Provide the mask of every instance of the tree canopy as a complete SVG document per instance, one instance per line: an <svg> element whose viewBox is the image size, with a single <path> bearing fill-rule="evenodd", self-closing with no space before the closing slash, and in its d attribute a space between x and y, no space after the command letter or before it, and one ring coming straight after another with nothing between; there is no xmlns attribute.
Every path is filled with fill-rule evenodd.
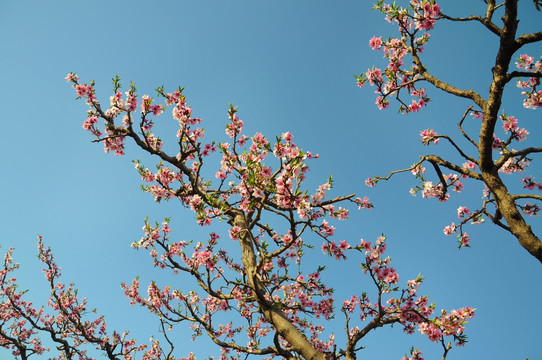
<svg viewBox="0 0 542 360"><path fill-rule="evenodd" d="M242 106L228 105L223 134L210 139L216 124L200 118L184 87L159 86L153 95L139 92L134 82L126 86L116 75L110 95L97 82L82 80L73 72L65 78L89 108L82 126L107 153L140 157L132 162L142 183L141 189L172 214L161 219L145 218L141 238L132 242L132 247L150 256L154 277L150 282L146 273L120 285L130 304L148 311L153 322L153 338L147 343L127 332L112 331L101 311L92 310L92 294L80 295L74 285L62 279L60 267L40 234L37 248L50 296L47 304L30 300L20 281L14 277L20 267L13 259L13 248L7 250L0 276L0 344L21 360L49 353L59 359L89 359L99 357L113 359L191 359L197 357L183 331L189 331L196 343L201 340L210 347L199 348L199 357L242 358L253 357L299 359L354 359L363 357L374 333L390 330L396 336L416 333L439 345L439 358L448 358L467 342L468 323L480 309L469 303L444 309L425 294L422 275L399 276L406 263L411 267L432 260L430 255L401 262L401 271L389 257L388 241L384 233L368 241L340 230L351 218L360 219L375 206L369 198L372 186L410 171L418 183L410 190L411 194L453 205L453 197L478 184L479 199L457 207L457 220L443 228L444 235L457 235L459 248L475 246L466 228L486 222L496 224L506 240L516 239L527 252L522 256L542 261L542 246L530 217L538 215L541 186L532 172L536 155L542 151L519 115L504 112L503 106L509 87L518 93L524 108L531 112L542 105L542 92L539 88L542 60L529 46L542 40L542 32L518 32L518 1L487 2L482 15L451 16L434 1L413 0L402 5L379 2L374 6L398 31L389 37L375 34L368 44L386 59L354 77L359 87L375 86L378 109L394 108L410 116L431 106L434 91L462 100L463 109L458 115L438 113L433 116L457 123L456 134L441 132L436 125L418 132L423 146L438 146L436 154L424 154L411 166L382 175L356 179L359 195L343 191L336 177L318 180L309 169L318 164L330 143L322 149L305 149L288 129L272 137L259 130L248 134L249 120L244 120ZM443 22L460 26L474 22L498 40L488 83L482 86L479 79L469 85L469 78L452 78L425 57L434 42L431 35ZM102 198L102 220L114 221L130 201ZM175 217L190 215L200 232L187 238L185 228L172 226ZM393 350L404 359L423 359L423 343L409 348ZM119 192L124 185L104 171L107 186ZM343 153L333 162L340 167L348 158ZM373 162L386 146L367 156ZM501 255L488 249L480 252L497 258ZM92 263L79 251L74 258ZM431 255L436 259L449 256L443 252ZM364 89L356 91L359 97L368 96ZM450 291L459 293L461 289L450 285ZM492 244L478 243L483 250ZM408 148L411 138L400 146ZM425 237L428 231L418 225ZM363 226L353 226L362 233Z"/></svg>

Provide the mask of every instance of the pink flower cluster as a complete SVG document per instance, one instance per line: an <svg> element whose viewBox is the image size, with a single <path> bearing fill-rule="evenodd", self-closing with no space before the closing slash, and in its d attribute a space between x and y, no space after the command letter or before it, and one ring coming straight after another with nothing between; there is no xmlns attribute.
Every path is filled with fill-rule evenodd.
<svg viewBox="0 0 542 360"><path fill-rule="evenodd" d="M400 113L419 112L430 100L425 93L425 89L416 87L418 81L427 81L441 88L427 72L419 56L430 38L429 31L435 27L436 21L447 16L442 15L440 7L435 0L411 0L409 6L402 6L395 3L388 4L381 0L373 8L384 14L388 22L398 24L400 37L385 39L381 36L373 36L369 41L369 46L374 50L382 51L388 62L385 70L375 66L356 77L358 86L362 87L366 82L376 87L376 104L380 110L390 107L390 97L398 101ZM411 171L422 183L409 191L415 196L420 190L424 198L438 198L440 202L449 199L449 191L461 192L464 187L463 180L469 178L483 181L482 171L477 172L478 161L447 135L439 135L432 129L426 129L420 132L421 140L424 145L437 144L440 139L444 139L467 161L461 167L437 156L429 155L409 169L394 171L387 177L368 178L364 183L371 188L380 180L387 180L396 173ZM509 137L502 139L493 134L492 149L500 151L500 156L495 162L500 173L509 174L525 171L531 160L527 155L538 150L531 148L517 151L509 148L512 141L525 141L529 133L525 128L520 128L516 117L503 114L501 116L503 130ZM523 104L525 108L536 109L542 106L542 92L539 88L542 69L542 57L538 60L527 54L521 54L516 62L517 71L512 71L509 76L518 77L517 85L525 97ZM483 209L472 214L459 214L462 223L455 227L448 227L444 230L448 235L459 229L460 246L468 246L470 240L467 234L462 232L462 226L468 218L474 225L484 222L485 207L496 203L487 187L484 194ZM435 167L439 180L437 184L424 180L424 174L420 169L422 163L428 161ZM516 205L526 215L536 215L539 207L535 204L527 203L523 205ZM476 147L481 148L479 144L467 134L462 127L464 117L459 124L460 131L465 138ZM468 110L474 118L484 120L483 110ZM525 178L523 182L525 188L532 189L538 186ZM451 169L457 173L445 175L440 172L445 168ZM404 100L405 93L414 99ZM458 96L457 91L444 91ZM537 196L521 195L528 198ZM407 55L413 59L406 60ZM413 64L408 68L405 64Z"/></svg>
<svg viewBox="0 0 542 360"><path fill-rule="evenodd" d="M523 213L529 216L538 216L539 214L540 208L537 204L533 204L529 202L527 202L523 205L518 205L521 209Z"/></svg>
<svg viewBox="0 0 542 360"><path fill-rule="evenodd" d="M418 349L412 349L410 352L410 356L406 355L402 358L400 359L403 360L424 360L424 358L422 356L422 352Z"/></svg>
<svg viewBox="0 0 542 360"><path fill-rule="evenodd" d="M327 254L334 257L337 260L346 259L346 255L343 253L351 247L347 242L346 240L342 240L338 245L335 241L328 241L324 244L322 246L322 251ZM326 236L325 233L324 236Z"/></svg>
<svg viewBox="0 0 542 360"><path fill-rule="evenodd" d="M365 252L365 261L362 265L363 271L371 276L377 285L379 290L378 302L372 303L367 295L354 296L343 302L342 311L348 320L358 307L361 321L366 321L369 316L375 319L371 322L377 321L396 322L400 323L407 334L412 334L417 327L421 334L425 335L432 341L438 341L447 336L453 336L459 346L466 341L463 333L466 320L474 316L474 310L468 307L450 311L442 310L439 316L432 318L435 310L435 304L430 304L427 297L417 295L418 288L424 278L420 276L413 280L409 280L405 289L399 291L396 285L399 278L394 268L390 266L390 257L383 258L386 247L383 235L374 244L361 240L361 244L353 249ZM356 337L361 332L357 326L349 330L350 338ZM382 296L388 294L389 298L384 302ZM399 297L392 296L396 292L400 293Z"/></svg>
<svg viewBox="0 0 542 360"><path fill-rule="evenodd" d="M244 123L237 116L234 111L230 111L230 115L229 116L231 121L226 127L226 134L231 138L232 138L241 133Z"/></svg>
<svg viewBox="0 0 542 360"><path fill-rule="evenodd" d="M155 116L159 116L163 111L165 108L165 106L156 104L152 105L153 99L147 95L143 95L142 99L141 108L141 113L145 115L149 113L151 113ZM149 129L143 129L146 130L151 130Z"/></svg>
<svg viewBox="0 0 542 360"><path fill-rule="evenodd" d="M437 198L439 201L444 202L448 200L449 196L449 194L444 192L444 188L442 184L440 183L439 183L435 185L431 182L429 181L423 181L423 187L419 189L422 191L422 197L425 198Z"/></svg>
<svg viewBox="0 0 542 360"><path fill-rule="evenodd" d="M503 128L506 133L511 133L510 138L515 140L519 142L525 140L527 135L530 133L524 128L518 129L518 122L516 118L512 116L507 116L506 114L502 114L500 117L503 123ZM498 141L500 148L500 141Z"/></svg>
<svg viewBox="0 0 542 360"><path fill-rule="evenodd" d="M539 182L534 181L532 176L530 176L525 178L524 177L521 181L524 183L523 188L526 188L530 190L537 189L541 191L542 191L542 184L538 183Z"/></svg>
<svg viewBox="0 0 542 360"><path fill-rule="evenodd" d="M27 358L32 354L42 355L51 350L44 347L39 335L50 338L60 352L58 358L65 358L76 357L87 359L87 351L93 348L111 357L133 360L136 353L146 349L147 345L137 345L135 340L127 338L127 333L107 332L104 317L94 315L95 311L89 309L85 298L80 299L73 284L67 286L58 280L61 276L60 269L55 262L50 249L44 247L42 236L38 236L38 256L44 267L45 278L51 290L51 295L46 307L36 308L31 302L24 300L24 291L18 291L15 278L9 275L20 267L13 263L12 254L13 249L9 250L4 258L4 264L0 271L0 320L3 324L0 328L0 342L4 348L11 349L14 357L19 358ZM153 350L149 349L142 354L143 358L152 356Z"/></svg>
<svg viewBox="0 0 542 360"><path fill-rule="evenodd" d="M320 202L325 199L325 192L330 186L320 187L315 195L299 193L298 188L303 180L308 169L304 160L315 158L310 152L302 152L293 141L293 135L286 131L272 148L263 134L258 133L254 135L248 152L239 153L237 148L245 146L247 137L242 134L243 123L236 114L237 110L232 106L229 110L228 115L230 122L226 127L226 134L234 139L233 147L226 142L217 146L223 153L220 169L215 176L223 182L230 176L239 181L229 181L229 190L222 193L221 200L225 201L236 195L240 196L239 208L252 213L267 198L272 198L282 209L296 209L302 219L316 219L327 214L340 219L346 219L349 212L343 209L336 210L328 204L321 206ZM172 115L179 123L180 127L177 134L181 150L175 159L184 163L197 175L205 157L216 151L217 147L214 143L200 144L200 140L204 137L204 131L195 125L201 123L201 119L192 117L192 110L187 104L181 89L171 93L165 93L162 89L158 89L158 94L166 99L164 105L153 104L153 99L147 95L143 96L141 102L141 121L139 125L144 146L152 153L161 153L163 143L159 137L151 132L155 122L146 115L159 116L167 106L173 106ZM133 138L133 113L136 109L138 102L133 83L125 94L125 99L120 91L120 79L114 79L115 93L110 99L110 108L104 113L97 101L91 103L91 115L82 126L104 143L106 152L114 151L116 155L124 155L124 141L127 135L131 133ZM136 167L144 181L154 183L143 187L145 191L151 193L156 201L167 200L177 198L197 212L198 222L203 225L209 225L212 219L222 214L218 207L210 208L197 203L198 195L193 194L192 184L190 180L183 177L184 172L165 167L162 163L158 165L158 170L155 174L137 162ZM80 85L77 75L71 74L67 77L82 94L94 94L93 85ZM281 168L274 173L263 162L270 152L281 161ZM104 134L98 128L98 118L105 119ZM124 114L121 126L115 126L115 120L120 114ZM372 207L368 199L357 204L363 208Z"/></svg>
<svg viewBox="0 0 542 360"><path fill-rule="evenodd" d="M367 178L365 181L365 185L369 187L375 187L377 182L379 181L376 179L371 178Z"/></svg>
<svg viewBox="0 0 542 360"><path fill-rule="evenodd" d="M140 296L139 282L136 278L131 285L123 284L123 288L132 305L138 304L147 308L153 313L193 322L194 337L201 335L200 329L204 322L208 330L212 323L214 337L233 340L242 330L248 337L247 349L255 349L264 337L272 331L264 317L257 317L254 298L251 290L238 286L224 286L218 291L205 286L203 290L211 293L203 299L194 291L185 294L178 290L173 290L168 286L161 288L154 282L147 287L147 297ZM328 351L334 344L333 335L326 341L319 339L324 327L309 324L302 316L306 311L318 318L322 317L329 320L333 314L333 305L332 290L321 283L319 271L305 276L300 274L295 279L279 277L271 272L274 268L273 259L269 259L261 268L263 277L268 279L277 290L269 295L273 301L280 301L283 305L288 319L294 324L308 331L311 342L322 351ZM207 244L199 243L195 245L191 256L186 252L189 242L167 244L170 230L166 222L152 227L147 223L144 228L146 234L136 246L153 247L151 253L156 265L163 268L174 265L177 270L189 272L202 278L207 275L215 282L221 280L225 281L225 267L239 273L243 273L242 266L234 263L223 250L216 251L215 247L219 238L217 234L212 233ZM219 323L211 320L216 313L230 311L235 308L251 325L246 327L233 325L233 322ZM293 239L292 234L288 232L280 241L285 247L294 250L293 254L286 253L286 257L298 257L302 244L299 239ZM178 312L176 303L185 304L193 314L198 314L199 319L185 316L185 312ZM239 227L234 227L229 231L233 238L239 238L241 231ZM278 269L284 268L285 258L277 260ZM259 245L263 238L263 232L253 240ZM158 246L165 252L161 256L153 249ZM178 258L187 266L180 266Z"/></svg>
<svg viewBox="0 0 542 360"><path fill-rule="evenodd" d="M376 103L379 109L385 109L389 107L388 96L397 96L401 105L399 110L404 113L419 112L431 99L426 96L424 88L416 89L415 84L419 78L418 70L414 64L410 69L403 69L405 63L404 59L407 54L417 52L422 52L424 46L430 38L429 33L425 32L419 37L414 38L415 33L420 30L427 31L433 29L436 21L440 15L440 6L432 1L412 0L410 8L402 8L394 4L393 6L379 2L375 7L387 16L388 21L398 23L402 37L384 40L380 37L373 36L368 43L373 50L383 51L385 56L388 60L388 66L384 71L376 67L370 68L367 72L356 77L358 86L362 87L367 80L371 86L376 86L378 95L376 99ZM401 90L405 90L413 98L410 104L401 100L398 95ZM415 40L411 44L409 35Z"/></svg>
<svg viewBox="0 0 542 360"><path fill-rule="evenodd" d="M501 166L498 171L505 174L510 174L518 172L520 173L524 172L526 167L530 166L530 159L520 156L518 157L508 157L506 161Z"/></svg>
<svg viewBox="0 0 542 360"><path fill-rule="evenodd" d="M429 145L431 141L432 143L436 145L438 144L439 138L436 132L432 129L427 129L420 132L421 140L421 142L425 145Z"/></svg>
<svg viewBox="0 0 542 360"><path fill-rule="evenodd" d="M440 6L432 1L411 0L411 4L414 8L416 12L416 16L414 18L415 28L420 30L424 30L428 31L433 29L437 19L440 15Z"/></svg>
<svg viewBox="0 0 542 360"><path fill-rule="evenodd" d="M468 208L460 206L457 210L458 218L459 219L461 219L469 215L470 211Z"/></svg>
<svg viewBox="0 0 542 360"><path fill-rule="evenodd" d="M478 215L468 218L462 221L460 225L457 226L453 223L445 227L443 231L446 236L450 236L455 233L458 233L457 237L458 239L458 248L466 247L470 247L470 238L468 233L462 231L462 226L467 220L472 219L472 224L479 224L483 222L482 218ZM458 212L462 212L467 211L468 215L468 209L459 207ZM462 214L460 218L464 216Z"/></svg>
<svg viewBox="0 0 542 360"><path fill-rule="evenodd" d="M373 36L370 40L369 42L369 46L374 50L381 50L381 47L383 43L381 37L377 37Z"/></svg>
<svg viewBox="0 0 542 360"><path fill-rule="evenodd" d="M540 83L540 79L535 77L530 77L526 82L518 78L517 86L522 89L527 89L520 93L526 97L523 102L524 108L535 109L542 107L542 90L536 90ZM516 63L517 68L524 71L539 74L542 72L542 56L535 64L534 58L525 54L521 54Z"/></svg>
<svg viewBox="0 0 542 360"><path fill-rule="evenodd" d="M394 268L389 266L391 259L388 257L384 259L382 257L387 247L385 243L385 236L380 236L373 247L370 242L361 241L359 248L365 250L365 264L361 265L365 272L370 271L371 276L375 276L380 281L387 286L398 283L399 277Z"/></svg>
<svg viewBox="0 0 542 360"><path fill-rule="evenodd" d="M375 206L371 203L370 202L368 197L364 197L363 199L359 198L356 198L355 201L358 205L358 209L371 209Z"/></svg>
<svg viewBox="0 0 542 360"><path fill-rule="evenodd" d="M206 333L215 342L225 346L221 357L226 358L231 351L250 353L263 347L266 342L273 346L290 347L285 337L265 338L276 332L271 318L259 311L264 298L269 310L288 320L320 352L330 352L334 344L334 336L325 334L324 327L315 323L315 319L331 319L334 315L333 289L323 283L321 277L322 267L308 274L301 272L303 255L315 245L302 239L307 232L323 240L322 251L338 260L355 251L365 254L364 272L372 278L378 290L378 297L398 291L399 276L389 257L384 257L386 246L384 237L380 237L374 245L363 241L356 247L344 240L334 241L335 227L332 221L348 219L349 211L337 203L348 201L368 210L373 207L369 199L350 195L331 198L332 178L311 192L304 189L303 184L309 168L306 161L318 157L300 149L293 141L293 134L285 132L272 143L260 132L250 137L243 134L244 122L238 118L236 107L230 106L225 131L232 143L202 143L205 131L198 127L202 120L193 116L181 89L169 94L158 88L158 94L165 99L165 105L155 104L152 98L144 95L138 103L133 83L123 97L117 78L108 113L102 110L98 102L91 102L91 115L104 121L104 135L96 136L106 144L106 149L122 152L124 138L133 139L140 148L162 159L154 172L144 167L139 160L134 163L144 182L143 190L151 193L156 201L177 199L195 214L198 225L208 225L215 218L227 220L229 237L236 242L225 242L231 246L239 246L240 251L231 257L221 246L220 236L212 232L206 242L172 241L169 219L153 225L145 219L142 238L132 245L137 249L147 249L156 267L187 275L193 280L197 290L183 291L151 282L142 296L138 279L122 286L132 305L142 306L158 316L164 328L183 322L189 322L194 338ZM434 308L425 297L415 295L421 278L410 281L400 297L371 303L367 296L353 297L346 307L350 313L358 307L362 322L369 316L379 321L384 318L390 320L380 325L398 322L410 333L417 327L432 340L438 335L462 338L463 322L447 320L444 313L432 319ZM163 143L154 132L154 121L171 105L172 117L178 121L178 152L174 157L165 153ZM205 180L202 168L216 148L221 154L214 181ZM383 44L383 51L396 59L406 50L394 42ZM411 88L410 93L419 99L407 111L415 111L426 102L424 91ZM270 214L283 221L281 233L266 223ZM161 356L160 344L154 341L148 352L149 358ZM382 80L375 70L370 76L375 86ZM98 127L98 121L92 120L87 130ZM450 176L447 181L458 186L458 179ZM142 112L134 116L139 102ZM68 81L79 82L73 74ZM424 174L419 167L416 173ZM353 327L349 332L357 334ZM369 179L368 184L378 181Z"/></svg>

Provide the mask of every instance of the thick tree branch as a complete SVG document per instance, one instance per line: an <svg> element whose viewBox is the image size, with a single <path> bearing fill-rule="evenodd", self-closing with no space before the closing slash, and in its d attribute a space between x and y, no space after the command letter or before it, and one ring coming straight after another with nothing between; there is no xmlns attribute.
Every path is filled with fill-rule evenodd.
<svg viewBox="0 0 542 360"><path fill-rule="evenodd" d="M418 53L413 51L412 54L415 63L418 68L423 79L427 81L437 88L442 90L450 94L460 97L466 98L471 100L481 108L484 108L486 102L478 93L473 90L465 90L457 88L435 77L429 73L425 67L420 59Z"/></svg>
<svg viewBox="0 0 542 360"><path fill-rule="evenodd" d="M516 43L518 45L516 45L518 49L522 46L530 43L537 42L542 40L542 31L536 33L524 34L517 38Z"/></svg>
<svg viewBox="0 0 542 360"><path fill-rule="evenodd" d="M514 194L516 195L512 195L512 198L516 200L519 199L534 199L542 201L542 195L530 194Z"/></svg>
<svg viewBox="0 0 542 360"><path fill-rule="evenodd" d="M479 16L473 15L472 15L468 17L461 17L457 18L453 17L443 14L440 15L444 19L457 22L475 21L479 22L485 26L490 31L498 36L500 35L501 29L491 21L491 18L488 18L487 15L483 18ZM488 8L489 10L489 5Z"/></svg>
<svg viewBox="0 0 542 360"><path fill-rule="evenodd" d="M532 153L538 153L542 152L542 147L536 148L530 147L517 151L504 151L500 158L496 161L495 162L495 168L500 169L508 159L512 158L517 157L525 158L528 155Z"/></svg>
<svg viewBox="0 0 542 360"><path fill-rule="evenodd" d="M434 155L424 155L426 156L421 156L422 160L427 161L431 161L429 162L435 163L448 169L469 177L476 180L482 180L482 175L474 171L462 167L452 163L438 156Z"/></svg>
<svg viewBox="0 0 542 360"><path fill-rule="evenodd" d="M505 82L507 83L513 79L515 78L522 77L526 77L535 78L539 79L542 78L542 73L534 73L522 71L514 71L508 74L507 74L505 78Z"/></svg>

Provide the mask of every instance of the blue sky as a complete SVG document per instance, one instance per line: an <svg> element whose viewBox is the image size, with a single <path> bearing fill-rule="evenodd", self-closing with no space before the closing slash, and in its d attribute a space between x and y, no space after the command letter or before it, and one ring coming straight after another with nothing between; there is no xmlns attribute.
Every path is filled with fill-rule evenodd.
<svg viewBox="0 0 542 360"><path fill-rule="evenodd" d="M473 248L458 250L454 239L443 235L442 228L455 220L458 205L474 208L480 203L481 186L474 184L445 204L409 195L408 191L417 181L407 174L371 189L362 184L365 178L412 165L422 153L448 154L446 147L426 148L419 142L419 131L428 128L457 137L456 125L469 103L444 96L428 86L428 94L433 100L424 112L400 117L393 108L382 112L375 107L373 88L357 89L353 75L375 65L385 67L381 54L370 49L367 42L374 35L395 35L396 29L370 8L370 2L289 1L155 1L31 1L1 1L0 6L0 97L3 132L0 156L2 161L0 223L2 252L15 246L15 260L21 263L20 284L36 304L45 304L49 295L36 255L36 235L41 233L63 269L65 282L75 282L80 293L107 318L110 329L127 330L143 342L158 331L158 323L141 309L129 307L118 284L141 274L142 284L155 279L165 286L169 277L153 268L147 254L130 249L130 243L140 238L144 217L159 221L170 216L175 237L196 240L207 233L196 226L191 213L175 203L155 204L151 197L139 191L140 179L130 160L143 157L148 168L154 163L129 145L126 157L105 156L100 145L90 143L91 138L81 127L87 109L64 79L68 72L77 72L83 81L96 80L99 100L106 101L111 93L111 78L118 74L126 84L135 80L139 94L150 94L160 84L171 90L182 85L195 115L203 118L208 139L226 140L224 130L229 102L238 106L247 136L259 131L270 137L290 130L299 146L321 156L311 164L309 185L314 188L334 174L334 195L354 193L371 198L376 208L354 214L350 222L337 224L337 239L373 241L381 232L387 234L389 252L403 282L421 273L427 278L420 292L430 295L439 308L476 307L479 311L466 329L471 341L463 349L454 349L448 359L496 358L509 359L542 358L540 297L542 268L510 235L488 224L468 228ZM424 53L428 68L444 80L485 93L498 42L478 25L440 23ZM378 331L367 339L364 355L397 360L415 344L431 359L440 355L440 347L417 335L407 337L398 329ZM531 133L528 144L538 145L542 128L540 113L522 108L518 89L509 87L502 109L519 120ZM359 274L357 260L331 266L327 276L339 287L372 293L360 277L344 277L345 269ZM483 1L441 1L443 12L455 16L483 13ZM520 32L539 31L541 15L529 1L521 1ZM178 357L192 351L203 356L216 355L214 349L179 335ZM174 139L174 126L163 120L161 136ZM341 316L326 329L342 333ZM542 179L541 166L533 162L530 174ZM541 44L526 49L530 55L541 56ZM529 218L535 230L542 231L540 218ZM0 358L11 358L7 351L0 349ZM518 184L520 176L510 177L510 184ZM338 290L338 296L350 297L346 291ZM173 287L183 286L176 278Z"/></svg>

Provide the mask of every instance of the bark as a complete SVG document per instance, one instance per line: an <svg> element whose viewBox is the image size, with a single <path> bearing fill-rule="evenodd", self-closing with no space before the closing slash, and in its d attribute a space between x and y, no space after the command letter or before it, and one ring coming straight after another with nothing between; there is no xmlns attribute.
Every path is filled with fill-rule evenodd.
<svg viewBox="0 0 542 360"><path fill-rule="evenodd" d="M517 238L521 246L542 263L542 241L533 233L532 229L526 222L518 209L512 196L508 191L506 186L499 175L493 159L493 135L499 116L504 89L507 82L507 75L512 57L521 45L515 38L517 30L517 0L508 0L505 4L505 15L503 19L504 26L500 34L500 43L495 65L492 70L493 78L490 86L488 99L483 109L484 113L484 119L481 127L479 145L479 164L483 179L489 188L495 199L497 206L508 225L512 234Z"/></svg>
<svg viewBox="0 0 542 360"><path fill-rule="evenodd" d="M266 291L259 277L257 269L257 261L252 239L250 228L243 213L238 210L232 210L230 216L232 219L233 226L238 226L242 229L239 238L242 251L242 260L248 285L255 293L258 298L259 308L260 313L271 323L273 324L277 332L291 345L289 350L299 353L304 359L311 360L326 360L326 355L320 352L312 345L304 334L289 321L284 313L274 305L265 299L265 295Z"/></svg>
<svg viewBox="0 0 542 360"><path fill-rule="evenodd" d="M516 38L518 22L517 13L518 0L507 0L503 3L496 6L495 1L489 0L485 18L477 16L462 18L453 18L443 14L443 18L454 21L479 21L500 38L500 42L492 72L493 76L490 86L487 101L471 90L458 89L429 74L416 53L413 54L414 59L421 71L423 78L438 88L450 94L460 97L469 98L481 108L484 114L479 136L478 149L478 163L482 179L488 187L495 200L499 216L493 221L498 222L502 217L507 223L509 231L517 238L521 246L542 263L542 242L533 232L531 226L527 224L508 189L501 178L498 171L503 162L493 160L493 136L501 108L504 89L511 79L518 75L539 77L540 74L525 73L521 74L516 71L509 73L510 64L515 53L524 45L542 40L542 32L530 34L524 34ZM492 22L494 11L504 5L503 25L501 29ZM456 171L448 162L439 159L438 164ZM538 152L538 149L526 149L526 153ZM426 161L433 156L425 156ZM480 177L467 176L480 180Z"/></svg>
<svg viewBox="0 0 542 360"><path fill-rule="evenodd" d="M517 238L521 246L522 246L532 255L542 263L542 241L534 234L530 225L526 223L523 217L517 207L512 196L508 191L508 190L495 170L494 173L483 172L482 175L484 179L495 199L500 212L507 223L511 233Z"/></svg>

